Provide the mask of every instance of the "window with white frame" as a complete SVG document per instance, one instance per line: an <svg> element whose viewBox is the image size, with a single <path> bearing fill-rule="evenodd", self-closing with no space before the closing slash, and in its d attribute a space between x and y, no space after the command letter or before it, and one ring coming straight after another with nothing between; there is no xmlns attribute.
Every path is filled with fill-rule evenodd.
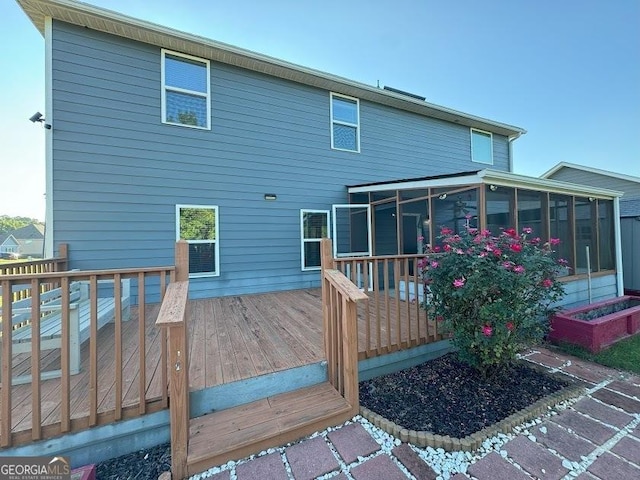
<svg viewBox="0 0 640 480"><path fill-rule="evenodd" d="M218 206L184 205L176 205L176 240L186 240L189 244L189 271L190 277L209 276L219 276L219 235Z"/></svg>
<svg viewBox="0 0 640 480"><path fill-rule="evenodd" d="M303 271L312 270L319 270L321 266L321 238L329 238L329 211L319 210L301 210L300 214L301 224L301 265Z"/></svg>
<svg viewBox="0 0 640 480"><path fill-rule="evenodd" d="M492 165L493 163L492 133L471 128L471 147L472 161Z"/></svg>
<svg viewBox="0 0 640 480"><path fill-rule="evenodd" d="M194 128L210 129L210 62L207 60L162 49L162 119L163 123L186 126Z"/></svg>
<svg viewBox="0 0 640 480"><path fill-rule="evenodd" d="M359 99L332 93L330 95L331 124L331 145L333 149L343 150L355 152L360 152L359 135Z"/></svg>

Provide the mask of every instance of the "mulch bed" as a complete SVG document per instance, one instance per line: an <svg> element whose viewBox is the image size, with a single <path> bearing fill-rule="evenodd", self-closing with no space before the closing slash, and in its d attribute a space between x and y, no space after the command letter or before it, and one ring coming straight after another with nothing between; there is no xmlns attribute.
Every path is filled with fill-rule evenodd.
<svg viewBox="0 0 640 480"><path fill-rule="evenodd" d="M158 446L129 454L100 463L96 467L96 479L103 480L157 480L161 473L170 471L171 463L170 444L163 444Z"/></svg>
<svg viewBox="0 0 640 480"><path fill-rule="evenodd" d="M454 352L416 366L360 383L360 402L362 406L409 430L426 431L439 435L462 438L496 423L547 396L566 387L569 383L523 363L518 363L507 372L485 379L472 368L458 360Z"/></svg>

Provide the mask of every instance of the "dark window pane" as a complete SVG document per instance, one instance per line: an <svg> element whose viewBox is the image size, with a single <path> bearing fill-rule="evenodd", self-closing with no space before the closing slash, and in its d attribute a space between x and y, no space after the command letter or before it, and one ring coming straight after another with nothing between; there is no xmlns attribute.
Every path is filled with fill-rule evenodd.
<svg viewBox="0 0 640 480"><path fill-rule="evenodd" d="M532 233L527 237L530 239L538 237L543 238L542 217L542 193L523 190L518 190L517 195L518 219L518 225L521 232L523 228L532 228Z"/></svg>
<svg viewBox="0 0 640 480"><path fill-rule="evenodd" d="M614 229L613 202L609 200L598 200L599 241L599 257L601 270L610 270L615 269Z"/></svg>
<svg viewBox="0 0 640 480"><path fill-rule="evenodd" d="M303 223L304 239L319 239L328 237L327 225L328 219L327 214L322 212L305 212L303 215Z"/></svg>
<svg viewBox="0 0 640 480"><path fill-rule="evenodd" d="M215 273L215 243L198 243L196 244L189 244L189 273Z"/></svg>
<svg viewBox="0 0 640 480"><path fill-rule="evenodd" d="M581 198L575 197L575 232L576 254L576 269L575 273L587 273L589 266L592 272L598 270L597 259L596 241L595 206L595 202L591 202L586 198ZM589 251L589 263L587 260L587 246Z"/></svg>
<svg viewBox="0 0 640 480"><path fill-rule="evenodd" d="M550 225L550 237L560 239L560 244L553 247L555 251L556 258L561 258L566 260L571 268L575 269L575 261L573 257L573 236L570 221L570 196L553 194L550 197L549 207ZM570 275L574 270L564 271L564 275Z"/></svg>
<svg viewBox="0 0 640 480"><path fill-rule="evenodd" d="M313 267L320 267L321 265L320 246L320 242L311 241L309 242L304 242L304 268Z"/></svg>
<svg viewBox="0 0 640 480"><path fill-rule="evenodd" d="M513 189L509 187L498 187L493 190L490 185L486 185L486 201L487 223L487 228L491 231L493 235L499 235L503 229L514 227L515 223L511 215L513 207Z"/></svg>

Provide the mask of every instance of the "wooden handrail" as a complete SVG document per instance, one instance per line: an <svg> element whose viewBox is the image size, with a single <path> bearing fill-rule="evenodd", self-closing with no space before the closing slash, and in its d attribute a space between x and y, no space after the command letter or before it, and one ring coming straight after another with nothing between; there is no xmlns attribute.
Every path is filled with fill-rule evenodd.
<svg viewBox="0 0 640 480"><path fill-rule="evenodd" d="M327 269L325 272L325 277L333 286L341 291L341 294L351 301L356 302L360 300L368 300L368 296L362 291L341 272L334 269Z"/></svg>
<svg viewBox="0 0 640 480"><path fill-rule="evenodd" d="M190 411L189 413L189 381L188 342L187 338L188 328L188 292L189 288L188 273L188 243L181 241L176 244L176 281L168 286L155 324L168 332L169 380L171 447L171 462L172 478L181 479L187 476L187 461Z"/></svg>
<svg viewBox="0 0 640 480"><path fill-rule="evenodd" d="M72 279L76 279L91 276L111 276L115 274L125 275L132 277L140 273L158 273L175 270L175 266L167 266L140 267L130 268L111 269L95 270L76 270L52 272L21 274L9 275L12 281L29 280L36 278L41 279L42 281L59 279L63 276Z"/></svg>

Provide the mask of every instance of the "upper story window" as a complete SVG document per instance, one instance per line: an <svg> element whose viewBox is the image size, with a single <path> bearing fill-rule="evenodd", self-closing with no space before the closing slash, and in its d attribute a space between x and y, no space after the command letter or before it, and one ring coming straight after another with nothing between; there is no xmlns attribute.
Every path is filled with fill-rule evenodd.
<svg viewBox="0 0 640 480"><path fill-rule="evenodd" d="M162 49L162 119L163 123L186 126L195 128L210 129L210 61Z"/></svg>
<svg viewBox="0 0 640 480"><path fill-rule="evenodd" d="M471 128L471 149L472 161L475 162L493 165L492 133Z"/></svg>
<svg viewBox="0 0 640 480"><path fill-rule="evenodd" d="M219 269L218 206L176 205L176 240L186 240L189 244L189 277L219 276Z"/></svg>
<svg viewBox="0 0 640 480"><path fill-rule="evenodd" d="M312 270L319 270L321 266L321 238L329 238L329 211L317 210L301 210L301 266L303 271Z"/></svg>
<svg viewBox="0 0 640 480"><path fill-rule="evenodd" d="M356 152L360 152L359 135L359 99L332 93L330 95L331 101L330 105L331 115L331 147L334 149Z"/></svg>

